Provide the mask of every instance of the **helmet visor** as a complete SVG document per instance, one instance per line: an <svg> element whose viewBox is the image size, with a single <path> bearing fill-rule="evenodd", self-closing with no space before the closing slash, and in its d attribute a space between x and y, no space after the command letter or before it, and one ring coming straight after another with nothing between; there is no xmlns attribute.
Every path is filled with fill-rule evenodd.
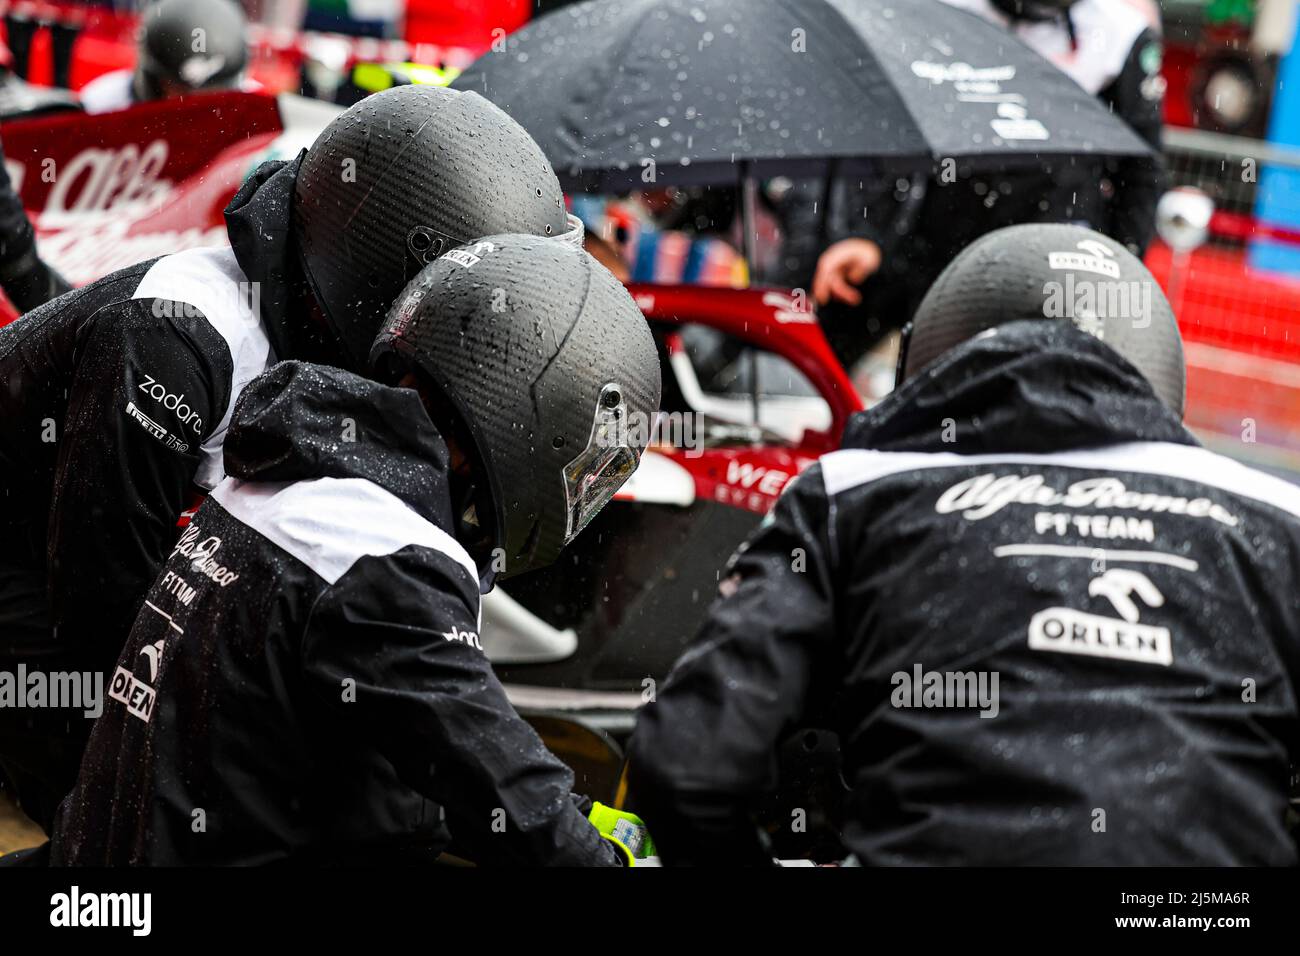
<svg viewBox="0 0 1300 956"><path fill-rule="evenodd" d="M627 412L621 387L610 383L604 387L598 401L591 433L587 447L564 467L563 474L566 497L566 526L564 544L568 544L614 496L635 470L639 462L638 452L627 443Z"/></svg>

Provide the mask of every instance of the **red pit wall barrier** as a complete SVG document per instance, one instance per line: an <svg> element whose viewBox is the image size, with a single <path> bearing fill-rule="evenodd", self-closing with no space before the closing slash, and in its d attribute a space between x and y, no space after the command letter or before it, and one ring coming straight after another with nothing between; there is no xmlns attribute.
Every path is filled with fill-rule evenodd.
<svg viewBox="0 0 1300 956"><path fill-rule="evenodd" d="M1249 269L1244 251L1208 246L1190 254L1176 271L1173 254L1165 245L1155 244L1145 260L1172 300L1184 339L1188 373L1187 423L1223 452L1300 472L1300 280Z"/></svg>

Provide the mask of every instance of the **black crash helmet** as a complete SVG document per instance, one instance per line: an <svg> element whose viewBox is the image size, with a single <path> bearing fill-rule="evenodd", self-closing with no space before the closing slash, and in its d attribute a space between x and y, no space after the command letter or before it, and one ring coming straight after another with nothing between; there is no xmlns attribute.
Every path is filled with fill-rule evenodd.
<svg viewBox="0 0 1300 956"><path fill-rule="evenodd" d="M300 259L307 281L343 351L348 367L362 371L377 331L392 302L421 269L444 252L488 234L523 233L580 243L581 231L570 224L559 183L550 164L528 133L503 111L475 93L414 85L389 89L367 97L333 120L307 152L296 179L293 222Z"/></svg>
<svg viewBox="0 0 1300 956"><path fill-rule="evenodd" d="M136 97L147 101L164 96L164 81L189 90L205 90L237 87L248 62L247 24L242 9L232 0L155 0L143 12L138 44L138 60L135 75Z"/></svg>
<svg viewBox="0 0 1300 956"><path fill-rule="evenodd" d="M1169 302L1146 266L1120 243L1087 228L1060 224L1026 224L996 230L975 241L954 258L932 285L905 332L897 381L909 380L949 349L990 328L1006 322L1029 319L1065 319L1109 345L1144 375L1162 401L1181 416L1184 407L1185 369L1181 336Z"/></svg>
<svg viewBox="0 0 1300 956"><path fill-rule="evenodd" d="M398 381L409 371L439 390L457 413L490 484L496 547L504 550L503 578L549 565L636 469L660 404L660 366L649 326L627 290L581 247L532 235L493 235L444 254L420 274L397 299L374 344L371 361L381 380Z"/></svg>
<svg viewBox="0 0 1300 956"><path fill-rule="evenodd" d="M1037 21L1054 19L1077 4L1081 0L992 0L993 5L1005 14L1015 19L1023 19Z"/></svg>

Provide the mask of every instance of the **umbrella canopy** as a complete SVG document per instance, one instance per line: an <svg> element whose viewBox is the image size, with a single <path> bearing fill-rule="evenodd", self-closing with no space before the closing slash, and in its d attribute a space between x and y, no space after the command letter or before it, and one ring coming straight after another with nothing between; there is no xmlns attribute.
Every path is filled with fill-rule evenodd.
<svg viewBox="0 0 1300 956"><path fill-rule="evenodd" d="M1139 137L1071 79L1007 32L968 12L931 0L594 0L545 15L506 39L502 49L487 53L455 81L455 87L477 91L512 114L537 140L567 186L609 190L642 187L649 183L706 184L737 181L737 162L755 176L816 172L830 159L921 160L981 156L1001 161L1060 154L1145 155L1151 151Z"/></svg>

